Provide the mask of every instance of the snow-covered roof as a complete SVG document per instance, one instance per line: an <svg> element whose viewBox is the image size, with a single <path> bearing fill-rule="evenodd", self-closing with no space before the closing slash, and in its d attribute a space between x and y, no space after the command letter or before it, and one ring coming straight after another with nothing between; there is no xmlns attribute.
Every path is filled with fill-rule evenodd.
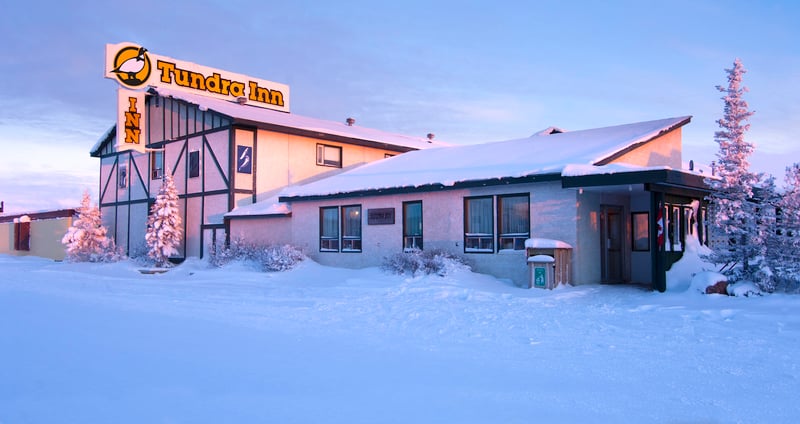
<svg viewBox="0 0 800 424"><path fill-rule="evenodd" d="M223 216L228 217L241 217L286 216L291 214L291 205L288 203L280 202L277 197L271 197L271 198L251 204L237 207Z"/></svg>
<svg viewBox="0 0 800 424"><path fill-rule="evenodd" d="M90 155L94 155L102 148L105 141L111 137L112 133L115 133L116 128L116 124L114 124L105 132L99 138L91 149L90 151Z"/></svg>
<svg viewBox="0 0 800 424"><path fill-rule="evenodd" d="M288 187L282 192L282 197L302 197L325 196L365 191L401 188L411 188L433 185L453 186L457 183L550 174L560 175L567 165L574 164L592 166L614 155L646 142L661 134L688 123L691 116L679 117L594 129L540 135L536 134L528 138L480 144L432 148L407 153L383 160L370 163L332 177L302 186Z"/></svg>
<svg viewBox="0 0 800 424"><path fill-rule="evenodd" d="M193 94L180 91L159 88L157 91L160 96L177 98L197 105L202 109L212 110L228 116L234 119L267 124L294 129L385 144L412 149L425 149L436 146L442 146L447 144L433 141L424 136L418 137L386 132L357 125L348 125L344 122L335 122L267 109Z"/></svg>

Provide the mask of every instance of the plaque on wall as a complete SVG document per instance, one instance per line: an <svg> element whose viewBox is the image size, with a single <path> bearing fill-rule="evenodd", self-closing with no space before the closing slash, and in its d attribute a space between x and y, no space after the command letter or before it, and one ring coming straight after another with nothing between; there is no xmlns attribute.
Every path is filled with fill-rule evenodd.
<svg viewBox="0 0 800 424"><path fill-rule="evenodd" d="M237 172L247 174L252 174L252 147L249 146L237 145Z"/></svg>
<svg viewBox="0 0 800 424"><path fill-rule="evenodd" d="M393 225L395 222L395 208L378 208L376 209L367 209L368 217L367 221L368 225Z"/></svg>

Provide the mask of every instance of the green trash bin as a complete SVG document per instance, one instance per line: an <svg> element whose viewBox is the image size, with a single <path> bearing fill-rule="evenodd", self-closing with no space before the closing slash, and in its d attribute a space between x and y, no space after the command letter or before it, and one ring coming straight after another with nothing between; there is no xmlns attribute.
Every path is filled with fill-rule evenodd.
<svg viewBox="0 0 800 424"><path fill-rule="evenodd" d="M527 261L529 267L530 275L528 288L541 288L552 289L554 286L554 264L555 260L552 256L546 255L536 255L528 258Z"/></svg>

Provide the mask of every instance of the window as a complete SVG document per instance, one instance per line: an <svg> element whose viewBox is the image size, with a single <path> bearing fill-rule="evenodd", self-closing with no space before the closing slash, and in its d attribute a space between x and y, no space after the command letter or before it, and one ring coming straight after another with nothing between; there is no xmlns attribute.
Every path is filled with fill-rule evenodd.
<svg viewBox="0 0 800 424"><path fill-rule="evenodd" d="M421 201L403 202L403 245L404 251L419 249L423 249L423 236L422 205Z"/></svg>
<svg viewBox="0 0 800 424"><path fill-rule="evenodd" d="M498 224L499 238L498 245L500 250L525 250L525 240L529 238L530 234L530 206L529 195L525 194L523 195L516 195L498 196Z"/></svg>
<svg viewBox="0 0 800 424"><path fill-rule="evenodd" d="M486 252L490 253L494 251L493 212L493 197L478 197L476 198L465 198L464 203L464 246L465 252Z"/></svg>
<svg viewBox="0 0 800 424"><path fill-rule="evenodd" d="M632 224L632 250L642 252L649 251L650 242L649 241L649 212L635 212L631 214Z"/></svg>
<svg viewBox="0 0 800 424"><path fill-rule="evenodd" d="M128 180L127 171L127 167L124 165L119 165L118 170L118 182L119 188L123 189L127 187L127 178Z"/></svg>
<svg viewBox="0 0 800 424"><path fill-rule="evenodd" d="M341 147L317 144L317 151L316 164L320 166L327 166L341 168L342 166L342 151Z"/></svg>
<svg viewBox="0 0 800 424"><path fill-rule="evenodd" d="M189 165L188 174L189 178L199 177L200 173L200 151L190 151L188 158L188 167Z"/></svg>
<svg viewBox="0 0 800 424"><path fill-rule="evenodd" d="M164 151L152 151L150 156L151 174L151 179L155 180L163 178L164 174Z"/></svg>
<svg viewBox="0 0 800 424"><path fill-rule="evenodd" d="M708 215L708 211L706 206L702 206L699 211L700 215L701 224L698 229L702 229L701 241L703 245L709 245L709 241L710 237L709 236Z"/></svg>
<svg viewBox="0 0 800 424"><path fill-rule="evenodd" d="M339 252L339 207L324 207L320 209L320 251L324 252L328 251Z"/></svg>
<svg viewBox="0 0 800 424"><path fill-rule="evenodd" d="M341 243L343 252L361 252L362 243L361 242L361 205L356 205L354 206L342 206L342 239Z"/></svg>

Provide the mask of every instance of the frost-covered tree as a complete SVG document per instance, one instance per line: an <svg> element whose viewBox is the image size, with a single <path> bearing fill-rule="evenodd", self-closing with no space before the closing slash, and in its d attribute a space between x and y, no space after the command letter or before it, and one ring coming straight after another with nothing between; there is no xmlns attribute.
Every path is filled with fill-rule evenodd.
<svg viewBox="0 0 800 424"><path fill-rule="evenodd" d="M78 210L77 216L61 240L66 248L66 260L77 262L101 262L118 260L121 255L114 244L113 239L107 237L107 229L102 224L100 209L92 203L87 189L83 195L81 205Z"/></svg>
<svg viewBox="0 0 800 424"><path fill-rule="evenodd" d="M723 272L735 278L753 278L758 268L752 262L763 255L763 242L759 236L757 203L753 201L753 189L760 177L750 171L748 159L754 150L754 145L745 140L745 134L750 126L747 122L754 112L748 110L748 105L743 96L748 90L742 84L742 76L746 72L740 60L736 59L732 68L726 69L728 82L727 87L717 86L718 90L723 93L724 109L723 117L716 121L721 129L715 133L715 141L719 144L718 161L715 171L716 179L708 179L713 192L709 197L710 202L709 209L711 231L727 240L727 244L716 246L710 258L715 264L720 265Z"/></svg>
<svg viewBox="0 0 800 424"><path fill-rule="evenodd" d="M147 223L147 231L145 237L146 243L149 248L148 256L155 261L155 265L159 267L168 266L170 257L178 253L176 248L180 243L182 239L181 219L178 207L178 194L171 176L167 175L164 179L160 190L152 207Z"/></svg>
<svg viewBox="0 0 800 424"><path fill-rule="evenodd" d="M750 264L754 274L754 281L762 291L773 292L776 287L776 280L775 271L780 266L775 260L780 253L781 245L780 237L776 227L779 210L778 204L780 197L777 191L774 177L770 175L760 182L754 193L757 203L755 219L756 223L755 229L757 233L751 238L761 246L761 256L755 258Z"/></svg>
<svg viewBox="0 0 800 424"><path fill-rule="evenodd" d="M767 255L768 261L775 274L774 278L778 286L783 286L784 289L795 290L800 288L800 163L796 163L786 169L785 180L785 191L782 196L779 196L775 204L776 217L775 228L771 234L767 246Z"/></svg>

